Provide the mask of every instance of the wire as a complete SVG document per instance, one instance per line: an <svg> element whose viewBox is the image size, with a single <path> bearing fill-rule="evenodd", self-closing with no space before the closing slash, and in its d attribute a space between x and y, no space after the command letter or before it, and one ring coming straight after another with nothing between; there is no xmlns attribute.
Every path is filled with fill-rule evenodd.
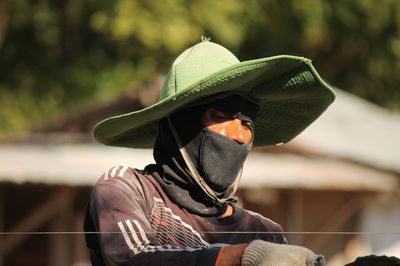
<svg viewBox="0 0 400 266"><path fill-rule="evenodd" d="M359 231L345 232L346 231L340 232L328 232L330 231L322 232L273 232L251 231L241 231L237 232L225 231L206 231L204 232L198 232L204 234L285 234L289 234L318 235L400 235L400 232L363 232ZM3 235L58 235L56 234L63 235L71 235L84 234L88 235L97 234L122 234L122 232L94 232L72 231L38 231L36 232L0 232L0 236ZM165 231L163 232L144 232L147 234L168 234L173 232ZM139 232L129 232L130 234L137 233L141 233Z"/></svg>

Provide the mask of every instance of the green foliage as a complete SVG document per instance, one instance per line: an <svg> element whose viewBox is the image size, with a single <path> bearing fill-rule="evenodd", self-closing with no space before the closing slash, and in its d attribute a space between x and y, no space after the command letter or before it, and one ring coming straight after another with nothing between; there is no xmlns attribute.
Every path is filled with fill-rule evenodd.
<svg viewBox="0 0 400 266"><path fill-rule="evenodd" d="M297 1L257 0L246 1L232 0L219 1L209 0L167 0L163 1L125 0L90 0L86 1L72 0L51 1L47 0L10 0L8 12L10 19L0 57L0 131L15 132L27 130L44 121L60 110L72 110L77 103L106 101L130 87L131 83L149 80L157 73L166 73L173 58L188 46L200 41L200 36L205 35L229 48L243 60L279 54L303 55L312 59L323 77L333 84L362 96L373 102L394 109L400 109L400 94L398 90L400 77L400 0L382 0L379 4L375 1L357 0L346 1L310 0Z"/></svg>

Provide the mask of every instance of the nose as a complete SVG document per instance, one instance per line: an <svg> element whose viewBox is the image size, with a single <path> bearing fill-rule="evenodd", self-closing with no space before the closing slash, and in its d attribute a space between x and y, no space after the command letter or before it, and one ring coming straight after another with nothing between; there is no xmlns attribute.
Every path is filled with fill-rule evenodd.
<svg viewBox="0 0 400 266"><path fill-rule="evenodd" d="M211 130L215 132L219 133L236 141L239 143L244 144L248 144L251 142L252 136L252 132L250 128L249 128L245 125L243 125L242 121L238 119L233 119L220 123L216 123L209 126L207 127Z"/></svg>
<svg viewBox="0 0 400 266"><path fill-rule="evenodd" d="M243 125L242 121L238 119L234 119L227 122L226 132L226 136L238 142L238 143L247 144L251 142L252 134L252 132L247 126Z"/></svg>

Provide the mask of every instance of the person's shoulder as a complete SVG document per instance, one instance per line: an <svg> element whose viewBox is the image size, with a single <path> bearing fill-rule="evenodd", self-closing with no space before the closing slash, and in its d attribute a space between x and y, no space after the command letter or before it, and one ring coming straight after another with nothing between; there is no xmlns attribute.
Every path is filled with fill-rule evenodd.
<svg viewBox="0 0 400 266"><path fill-rule="evenodd" d="M143 171L134 168L129 166L114 166L105 171L101 176L95 185L96 189L104 188L106 187L109 189L116 188L126 190L136 190L143 191L143 186L142 181Z"/></svg>
<svg viewBox="0 0 400 266"><path fill-rule="evenodd" d="M255 219L259 221L267 227L268 231L273 232L281 232L283 231L281 226L277 223L270 219L256 212L249 210L243 209L246 214L248 215L253 219Z"/></svg>
<svg viewBox="0 0 400 266"><path fill-rule="evenodd" d="M98 182L111 182L119 180L128 180L132 178L136 178L137 176L136 174L137 170L129 166L113 166L104 172L99 179Z"/></svg>
<svg viewBox="0 0 400 266"><path fill-rule="evenodd" d="M263 228L259 229L262 230L269 232L274 232L273 234L267 235L266 234L267 239L265 240L270 241L271 241L275 243L287 244L287 241L283 233L283 229L282 229L281 225L280 225L272 220L256 212L248 210L244 210L248 216L252 219L257 220L258 222L262 224Z"/></svg>
<svg viewBox="0 0 400 266"><path fill-rule="evenodd" d="M100 179L102 179L105 181L110 180L116 178L126 178L132 175L132 174L134 170L132 167L126 166L113 166L104 172Z"/></svg>
<svg viewBox="0 0 400 266"><path fill-rule="evenodd" d="M152 204L151 192L148 185L145 182L145 174L141 171L128 166L114 166L105 171L103 175L99 179L93 188L90 203L91 212L98 210L123 210L128 211L133 208L140 208L145 209Z"/></svg>

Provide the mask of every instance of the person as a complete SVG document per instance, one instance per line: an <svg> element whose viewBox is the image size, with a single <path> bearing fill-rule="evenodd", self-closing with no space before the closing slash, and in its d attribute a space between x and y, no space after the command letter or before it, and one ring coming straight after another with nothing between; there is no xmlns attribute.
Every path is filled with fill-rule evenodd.
<svg viewBox="0 0 400 266"><path fill-rule="evenodd" d="M96 125L93 132L96 140L107 145L134 148L153 148L155 162L141 170L125 166L118 166L107 170L94 187L85 218L86 241L89 248L93 265L243 265L323 265L323 257L303 247L287 245L281 226L266 217L238 206L234 195L239 182L244 162L252 146L269 146L287 142L297 135L310 124L333 102L335 95L329 85L322 80L308 59L294 56L278 56L240 62L229 50L215 43L204 40L181 53L173 63L164 83L159 102L141 110L109 118Z"/></svg>

